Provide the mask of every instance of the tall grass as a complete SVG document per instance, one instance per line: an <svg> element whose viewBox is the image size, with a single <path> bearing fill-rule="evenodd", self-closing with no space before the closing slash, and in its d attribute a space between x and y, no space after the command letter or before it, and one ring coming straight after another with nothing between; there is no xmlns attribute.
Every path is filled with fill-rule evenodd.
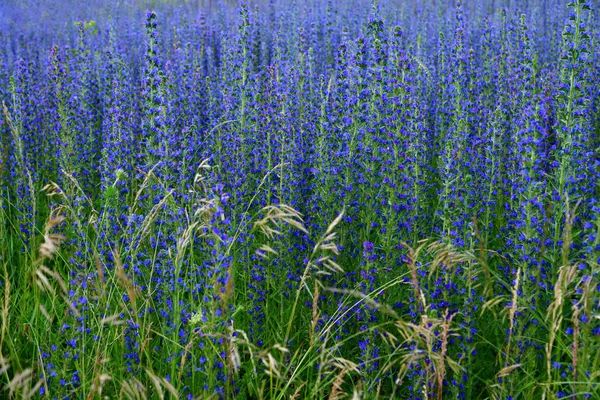
<svg viewBox="0 0 600 400"><path fill-rule="evenodd" d="M600 92L598 3L593 1L507 1L289 2L272 0L253 5L190 1L90 3L8 2L0 7L12 19L0 18L0 97L3 107L0 136L0 397L55 399L522 399L600 398Z"/></svg>

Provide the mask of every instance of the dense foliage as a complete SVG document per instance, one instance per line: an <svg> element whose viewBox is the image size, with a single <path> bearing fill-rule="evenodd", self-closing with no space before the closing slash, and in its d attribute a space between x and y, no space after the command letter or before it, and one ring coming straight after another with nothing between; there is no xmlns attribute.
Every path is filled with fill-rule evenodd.
<svg viewBox="0 0 600 400"><path fill-rule="evenodd" d="M519 399L600 398L600 3L594 0L436 0L260 1L256 4L203 1L76 1L6 0L0 6L0 254L0 397L59 399L129 398L264 399Z"/></svg>

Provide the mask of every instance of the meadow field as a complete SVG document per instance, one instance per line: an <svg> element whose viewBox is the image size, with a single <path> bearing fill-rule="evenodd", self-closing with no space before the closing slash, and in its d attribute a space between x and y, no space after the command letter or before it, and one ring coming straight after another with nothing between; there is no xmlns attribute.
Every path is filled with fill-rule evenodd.
<svg viewBox="0 0 600 400"><path fill-rule="evenodd" d="M600 399L600 2L596 0L257 0L249 1L175 0L3 0L0 11L0 399L228 399L279 400L472 399L511 400Z"/></svg>

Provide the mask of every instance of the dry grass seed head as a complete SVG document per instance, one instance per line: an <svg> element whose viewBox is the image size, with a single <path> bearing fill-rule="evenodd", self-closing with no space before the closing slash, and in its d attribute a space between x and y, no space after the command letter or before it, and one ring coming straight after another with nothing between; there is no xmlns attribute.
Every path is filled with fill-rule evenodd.
<svg viewBox="0 0 600 400"><path fill-rule="evenodd" d="M156 177L153 172L160 164L161 163L158 163L151 167L151 168L147 173L143 171L138 169L144 176L144 179L137 192L136 193L133 203L132 210L134 210L137 208L138 204L143 192L145 191L149 184L152 177L156 178Z"/></svg>
<svg viewBox="0 0 600 400"><path fill-rule="evenodd" d="M354 388L353 390L353 394L351 400L359 400L363 398L362 396L363 396L362 390L359 388Z"/></svg>
<svg viewBox="0 0 600 400"><path fill-rule="evenodd" d="M497 379L502 378L508 376L512 372L517 369L521 367L521 364L515 364L502 368L496 375Z"/></svg>
<svg viewBox="0 0 600 400"><path fill-rule="evenodd" d="M346 210L342 210L338 216L331 222L327 229L325 233L325 236L330 234L341 221L344 215L345 211Z"/></svg>
<svg viewBox="0 0 600 400"><path fill-rule="evenodd" d="M124 324L125 322L124 320L120 319L120 313L117 313L110 316L106 316L104 317L100 320L100 324L103 325L116 326Z"/></svg>
<svg viewBox="0 0 600 400"><path fill-rule="evenodd" d="M198 171L194 177L194 186L196 186L200 187L204 194L207 195L208 193L207 186L206 188L205 182L206 178L205 173L205 171L209 171L212 167L208 164L208 159L206 159L202 161L198 167Z"/></svg>
<svg viewBox="0 0 600 400"><path fill-rule="evenodd" d="M22 391L23 388L28 388L32 380L32 369L28 368L15 374L6 387L9 392L9 397L12 398L18 393Z"/></svg>
<svg viewBox="0 0 600 400"><path fill-rule="evenodd" d="M137 309L136 304L138 289L130 278L126 275L122 261L116 248L113 251L113 258L115 262L116 270L116 277L117 275L119 285L126 290L136 315L137 315Z"/></svg>
<svg viewBox="0 0 600 400"><path fill-rule="evenodd" d="M46 266L40 264L45 260L52 259L54 255L58 253L60 249L60 244L66 239L64 235L50 233L53 229L65 221L65 217L62 213L64 207L59 207L51 211L45 226L44 231L44 241L39 248L39 257L36 263L38 266L34 273L35 282L42 292L50 293L52 295L57 295L56 291L49 278L53 278L54 282L58 284L60 291L59 295L62 297L66 304L76 316L80 316L79 312L68 299L67 287L63 279L59 273L50 269Z"/></svg>
<svg viewBox="0 0 600 400"><path fill-rule="evenodd" d="M169 190L165 196L160 200L160 202L153 206L149 213L145 217L141 227L136 246L133 252L135 254L145 239L150 233L152 229L152 225L156 220L161 210L168 200L173 194L174 190Z"/></svg>
<svg viewBox="0 0 600 400"><path fill-rule="evenodd" d="M342 368L339 372L334 382L333 382L331 391L328 400L339 400L345 397L346 393L342 390L342 386L344 382L344 377L348 372Z"/></svg>
<svg viewBox="0 0 600 400"><path fill-rule="evenodd" d="M28 368L18 373L11 379L6 388L9 392L9 397L13 398L18 395L20 399L29 399L35 396L40 388L43 384L45 380L40 379L33 383L36 375L34 373L32 368Z"/></svg>
<svg viewBox="0 0 600 400"><path fill-rule="evenodd" d="M276 255L279 253L276 250L269 246L265 244L263 244L260 248L256 250L256 254L262 258L264 259L268 259L269 258L269 254Z"/></svg>
<svg viewBox="0 0 600 400"><path fill-rule="evenodd" d="M40 260L47 259L52 259L55 254L59 251L60 244L66 239L65 236L58 234L51 234L50 231L63 222L66 218L62 214L62 207L59 207L51 212L45 225L44 232L44 242L39 246Z"/></svg>
<svg viewBox="0 0 600 400"><path fill-rule="evenodd" d="M275 359L271 353L267 353L266 356L261 358L263 363L265 366L264 372L269 376L273 376L279 379L281 379L282 376L279 370L279 364L276 359Z"/></svg>
<svg viewBox="0 0 600 400"><path fill-rule="evenodd" d="M402 356L402 365L397 381L401 381L413 364L427 360L433 363L433 373L438 383L438 388L444 377L446 373L445 365L447 364L453 372L458 373L462 368L459 363L447 356L447 344L450 337L456 335L451 332L451 324L455 314L448 316L448 314L443 318L431 318L426 314L422 314L420 324L416 324L403 321L396 321L396 327L406 343L417 343L415 350ZM439 341L442 345L439 353L434 350L434 345ZM441 337L436 334L436 331L441 331ZM440 393L439 388L436 397L440 398Z"/></svg>
<svg viewBox="0 0 600 400"><path fill-rule="evenodd" d="M519 267L516 274L515 282L513 286L511 305L509 309L509 318L510 324L508 341L506 351L505 366L509 363L510 352L511 342L513 334L515 318L516 313L518 310L518 293L521 274L521 268Z"/></svg>
<svg viewBox="0 0 600 400"><path fill-rule="evenodd" d="M61 168L61 172L73 183L75 187L83 197L86 201L88 205L92 206L94 203L85 192L77 180L72 174L68 172ZM92 217L93 219L94 212L92 212ZM94 211L96 210L91 210Z"/></svg>
<svg viewBox="0 0 600 400"><path fill-rule="evenodd" d="M190 243L193 236L195 230L198 225L198 221L188 226L183 232L177 240L177 246L176 244L177 251L175 261L175 265L179 264L183 258L186 250Z"/></svg>
<svg viewBox="0 0 600 400"><path fill-rule="evenodd" d="M43 192L45 192L47 197L62 196L64 197L64 193L57 183L51 182L50 183L45 185L42 189Z"/></svg>
<svg viewBox="0 0 600 400"><path fill-rule="evenodd" d="M169 382L164 378L159 377L149 370L149 369L145 369L147 375L154 386L158 395L160 400L164 400L165 398L163 388L167 390L175 399L179 398L179 395L177 391L170 382Z"/></svg>
<svg viewBox="0 0 600 400"><path fill-rule="evenodd" d="M573 265L563 265L559 270L557 279L554 288L554 298L547 311L546 320L550 327L549 331L548 340L546 344L546 364L547 376L550 381L552 374L552 357L554 342L557 333L561 328L563 317L562 311L564 302L571 294L573 290L569 290L569 286L573 283L577 276L578 270L577 266Z"/></svg>
<svg viewBox="0 0 600 400"><path fill-rule="evenodd" d="M45 234L44 237L44 242L40 246L39 250L41 258L53 259L54 254L58 253L60 244L65 240L65 236L58 234Z"/></svg>
<svg viewBox="0 0 600 400"><path fill-rule="evenodd" d="M285 223L307 234L309 233L304 226L302 216L301 214L292 208L284 204L280 204L278 205L268 205L262 209L263 217L254 223L254 228L257 229L265 235L268 239L272 239L277 236L281 235L280 226Z"/></svg>
<svg viewBox="0 0 600 400"><path fill-rule="evenodd" d="M439 267L442 266L448 269L451 269L458 264L472 260L474 257L466 252L460 252L451 245L447 243L439 242L433 242L427 247L428 252L432 254L434 258L429 268L429 279Z"/></svg>
<svg viewBox="0 0 600 400"><path fill-rule="evenodd" d="M91 385L91 389L87 399L91 400L94 399L96 395L100 397L102 396L102 392L104 387L104 385L107 381L112 380L112 377L108 374L97 374Z"/></svg>
<svg viewBox="0 0 600 400"><path fill-rule="evenodd" d="M122 400L124 395L127 400L147 400L146 389L142 384L137 378L133 378L133 379L121 382L121 389L118 397Z"/></svg>
<svg viewBox="0 0 600 400"><path fill-rule="evenodd" d="M2 375L6 373L10 368L10 364L9 359L0 356L0 375Z"/></svg>
<svg viewBox="0 0 600 400"><path fill-rule="evenodd" d="M302 382L297 388L293 394L292 395L291 394L289 399L291 400L295 400L300 398L300 394L302 389L303 389L306 384L306 382Z"/></svg>
<svg viewBox="0 0 600 400"><path fill-rule="evenodd" d="M420 302L419 308L426 309L426 304L424 296L420 289L420 286L417 271L417 261L421 252L427 243L421 243L419 247L415 251L411 246L404 242L403 246L407 248L408 252L408 261L407 263L412 280L411 284L413 288L414 296L415 301Z"/></svg>

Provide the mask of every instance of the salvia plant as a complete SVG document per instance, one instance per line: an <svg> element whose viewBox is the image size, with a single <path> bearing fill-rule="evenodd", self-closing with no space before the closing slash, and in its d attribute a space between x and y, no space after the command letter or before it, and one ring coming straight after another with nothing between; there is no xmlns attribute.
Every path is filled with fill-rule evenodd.
<svg viewBox="0 0 600 400"><path fill-rule="evenodd" d="M50 399L563 399L600 398L600 25L598 0L441 0L255 1L171 0L75 1L5 0L0 11L0 399Z"/></svg>

